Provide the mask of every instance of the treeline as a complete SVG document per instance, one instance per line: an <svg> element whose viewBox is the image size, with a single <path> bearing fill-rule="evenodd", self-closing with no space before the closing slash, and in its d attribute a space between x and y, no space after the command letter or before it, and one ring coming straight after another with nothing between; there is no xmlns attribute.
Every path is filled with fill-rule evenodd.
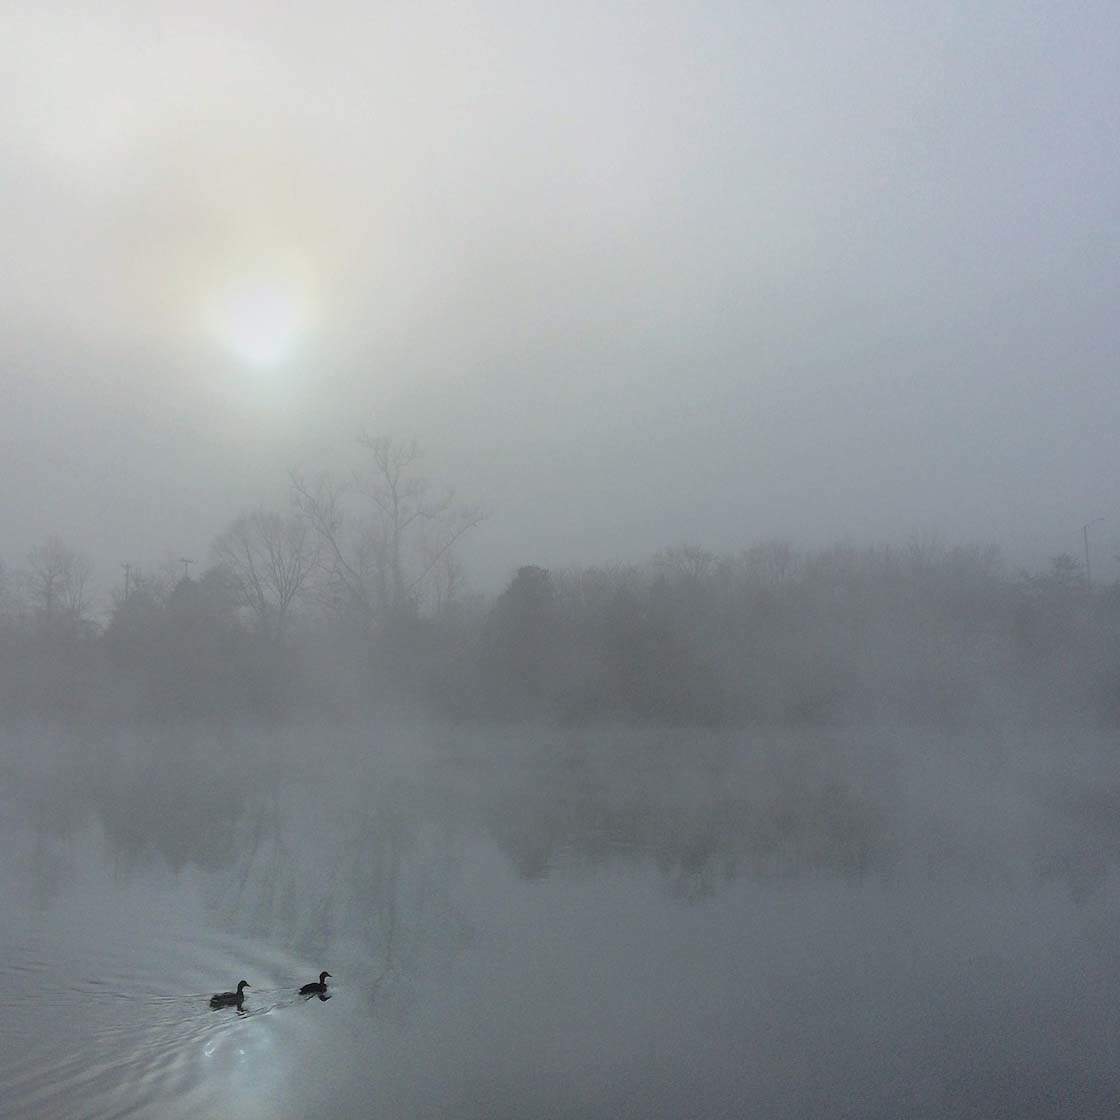
<svg viewBox="0 0 1120 1120"><path fill-rule="evenodd" d="M172 566L154 575L130 568L105 609L97 610L90 592L93 569L80 553L56 537L31 552L21 569L0 569L0 701L5 719L146 720L347 718L420 712L458 720L530 720L574 724L615 721L677 725L826 724L887 720L947 727L993 723L1014 716L1032 722L1082 717L1108 724L1120 721L1120 585L1090 590L1078 561L1063 555L1039 573L1008 573L995 548L949 548L927 543L898 548L835 547L806 553L774 541L725 557L691 546L666 549L643 564L553 571L524 564L492 602L465 592L455 551L460 539L484 520L481 512L434 488L419 472L418 446L369 437L361 442L364 467L346 482L293 476L291 509L247 511L213 542L209 564L194 578Z"/></svg>
<svg viewBox="0 0 1120 1120"><path fill-rule="evenodd" d="M479 621L467 645L473 652L457 711L472 714L546 716L563 721L623 720L705 725L854 723L882 720L941 727L992 725L1016 716L1030 723L1079 717L1110 724L1120 719L1120 585L1091 592L1072 557L1057 557L1043 573L1007 573L995 548L950 548L918 543L901 549L839 546L802 554L785 543L767 543L724 558L694 546L664 550L643 566L554 572L524 566Z"/></svg>

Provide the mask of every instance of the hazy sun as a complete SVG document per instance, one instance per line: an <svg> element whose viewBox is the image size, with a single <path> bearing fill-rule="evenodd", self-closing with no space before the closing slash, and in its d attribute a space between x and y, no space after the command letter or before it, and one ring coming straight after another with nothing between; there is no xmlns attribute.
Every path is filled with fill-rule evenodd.
<svg viewBox="0 0 1120 1120"><path fill-rule="evenodd" d="M217 286L207 304L206 317L209 333L223 346L244 362L261 367L278 365L288 358L312 327L313 311L311 293L305 279L278 272L274 274L244 274Z"/></svg>

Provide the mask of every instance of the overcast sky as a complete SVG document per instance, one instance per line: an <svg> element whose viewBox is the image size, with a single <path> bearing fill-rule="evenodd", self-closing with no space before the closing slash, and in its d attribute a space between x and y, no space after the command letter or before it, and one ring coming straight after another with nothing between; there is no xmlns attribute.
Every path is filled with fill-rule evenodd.
<svg viewBox="0 0 1120 1120"><path fill-rule="evenodd" d="M732 550L775 535L801 543L903 541L912 536L999 542L1013 563L1080 549L1082 524L1094 517L1100 577L1115 578L1120 547L1120 4L1096 3L575 2L376 3L198 0L83 4L4 0L0 66L0 555L10 567L50 532L90 552L106 585L122 560L153 567L168 552L205 558L212 536L246 504L285 501L288 467L347 466L359 428L419 438L431 472L493 511L471 547L476 584L486 585L518 564L633 559L683 541Z"/></svg>

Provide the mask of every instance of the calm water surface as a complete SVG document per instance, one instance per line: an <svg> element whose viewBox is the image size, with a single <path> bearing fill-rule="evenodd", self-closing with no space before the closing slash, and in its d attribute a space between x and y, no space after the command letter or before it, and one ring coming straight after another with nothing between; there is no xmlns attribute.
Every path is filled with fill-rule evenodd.
<svg viewBox="0 0 1120 1120"><path fill-rule="evenodd" d="M1119 792L1110 748L1063 749L1061 766L1042 750L879 735L807 738L502 732L489 736L438 730L69 737L36 731L6 737L0 767L0 1001L0 1115L7 1117L684 1117L1120 1116ZM334 975L331 1000L303 1000L295 991L325 968ZM208 996L250 981L244 1009L209 1010Z"/></svg>

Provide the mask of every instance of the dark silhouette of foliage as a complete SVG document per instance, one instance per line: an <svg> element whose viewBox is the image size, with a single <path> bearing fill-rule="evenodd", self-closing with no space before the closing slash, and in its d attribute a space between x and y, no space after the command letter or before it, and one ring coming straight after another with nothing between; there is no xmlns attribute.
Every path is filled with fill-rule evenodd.
<svg viewBox="0 0 1120 1120"><path fill-rule="evenodd" d="M521 567L495 603L487 620L484 641L484 662L486 669L486 687L492 705L511 713L543 710L548 706L556 688L556 646L559 639L557 601L549 570L531 565Z"/></svg>
<svg viewBox="0 0 1120 1120"><path fill-rule="evenodd" d="M1039 572L1007 575L995 549L945 547L921 541L901 549L840 546L803 554L780 542L721 557L690 545L665 550L644 566L552 570L522 565L492 603L464 597L451 570L438 596L407 593L405 553L381 570L390 589L371 615L360 603L345 611L345 590L331 565L311 571L303 547L298 584L248 603L253 573L222 563L194 579L158 580L133 572L102 628L91 617L87 568L56 540L35 553L35 571L0 581L0 699L9 720L45 714L61 718L274 719L299 711L357 719L375 713L429 712L458 719L543 719L565 724L626 721L662 725L835 724L884 720L948 728L1018 717L1033 723L1076 717L1120 721L1120 589L1087 586L1077 560L1064 555ZM411 449L399 464L403 506L421 518L425 489L402 485ZM407 552L413 577L433 571L419 552ZM262 525L287 532L295 523L262 516ZM293 614L290 606L306 591L307 603Z"/></svg>

